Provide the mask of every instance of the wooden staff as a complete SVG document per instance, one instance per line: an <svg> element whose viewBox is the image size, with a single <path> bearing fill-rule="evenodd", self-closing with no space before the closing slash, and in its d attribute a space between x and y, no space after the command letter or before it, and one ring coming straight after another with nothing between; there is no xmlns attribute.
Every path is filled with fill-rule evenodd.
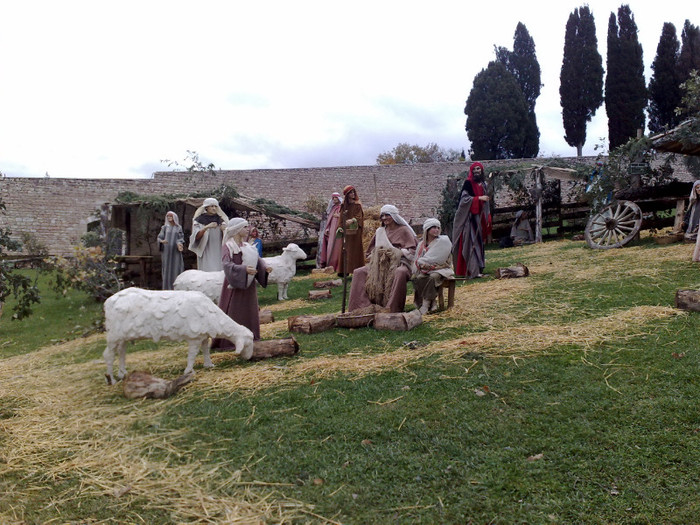
<svg viewBox="0 0 700 525"><path fill-rule="evenodd" d="M347 219L347 207L341 214L341 224L343 232L342 239L342 250L341 254L343 259L343 285L342 306L341 313L345 313L346 300L347 292L347 263L348 265L347 256L347 252L346 241L347 235L346 231L347 227L346 223Z"/></svg>

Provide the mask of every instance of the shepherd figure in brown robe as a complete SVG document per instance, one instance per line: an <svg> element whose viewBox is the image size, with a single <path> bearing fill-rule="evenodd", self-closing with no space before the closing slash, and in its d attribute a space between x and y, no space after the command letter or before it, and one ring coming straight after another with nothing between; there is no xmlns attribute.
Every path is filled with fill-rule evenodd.
<svg viewBox="0 0 700 525"><path fill-rule="evenodd" d="M400 215L397 208L392 205L384 205L379 212L382 226L378 228L368 247L367 256L369 263L365 266L356 269L353 275L348 310L352 311L372 305L378 305L393 313L404 311L406 299L407 284L412 274L412 264L417 244L417 240L414 231Z"/></svg>

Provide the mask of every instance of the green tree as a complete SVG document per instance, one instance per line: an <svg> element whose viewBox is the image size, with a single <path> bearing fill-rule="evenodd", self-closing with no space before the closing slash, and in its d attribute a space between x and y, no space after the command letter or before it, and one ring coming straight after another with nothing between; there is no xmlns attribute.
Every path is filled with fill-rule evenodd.
<svg viewBox="0 0 700 525"><path fill-rule="evenodd" d="M603 75L602 58L598 50L595 22L594 18L588 6L582 6L571 13L566 25L563 61L560 76L560 98L566 143L577 149L577 156L582 156L582 149L586 141L586 131L587 125L603 102Z"/></svg>
<svg viewBox="0 0 700 525"><path fill-rule="evenodd" d="M528 104L516 79L501 62L493 61L475 77L464 111L467 116L465 128L471 144L470 155L473 160L521 158L524 148L528 125Z"/></svg>
<svg viewBox="0 0 700 525"><path fill-rule="evenodd" d="M536 157L539 151L539 141L540 135L537 124L535 110L536 101L540 94L542 85L541 80L541 70L536 55L534 42L525 25L519 22L516 27L514 37L513 52L503 47L496 48L496 57L516 79L525 98L528 108L528 120L525 139L522 152L518 156L524 158L531 158Z"/></svg>
<svg viewBox="0 0 700 525"><path fill-rule="evenodd" d="M453 149L443 149L433 142L424 147L417 145L413 145L406 143L400 143L391 150L378 155L376 161L377 165L406 164L411 164L441 162L452 162L459 161L462 155L460 151Z"/></svg>
<svg viewBox="0 0 700 525"><path fill-rule="evenodd" d="M638 130L645 130L645 115L644 110L647 104L647 94L644 74L643 51L637 36L637 27L629 5L622 5L618 10L618 17L611 13L608 26L607 43L607 74L605 86L605 104L608 117L609 147L611 151L636 136Z"/></svg>
<svg viewBox="0 0 700 525"><path fill-rule="evenodd" d="M36 281L33 281L25 275L16 271L4 257L7 251L20 251L22 248L21 244L11 238L11 231L6 228L0 227L0 314L2 311L3 304L8 297L14 296L17 302L13 309L14 313L12 319L21 319L28 316L32 313L31 305L40 302L40 296ZM0 214L5 214L6 205L0 196Z"/></svg>
<svg viewBox="0 0 700 525"><path fill-rule="evenodd" d="M692 71L700 71L700 29L688 20L686 20L681 35L681 49L678 58L677 67L678 65L678 79L679 83L684 83L689 80ZM681 112L678 119L681 120L687 115Z"/></svg>
<svg viewBox="0 0 700 525"><path fill-rule="evenodd" d="M648 86L649 100L648 112L649 116L649 128L651 132L659 132L667 128L674 128L679 122L679 118L675 113L675 109L679 106L682 96L680 86L681 82L679 78L678 64L680 44L677 37L675 26L671 23L664 23L655 58L651 66L653 73Z"/></svg>

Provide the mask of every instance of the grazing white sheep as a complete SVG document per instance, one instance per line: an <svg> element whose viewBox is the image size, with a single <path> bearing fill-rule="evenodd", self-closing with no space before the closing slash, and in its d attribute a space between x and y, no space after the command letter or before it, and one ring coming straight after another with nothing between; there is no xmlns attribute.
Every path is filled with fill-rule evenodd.
<svg viewBox="0 0 700 525"><path fill-rule="evenodd" d="M143 339L151 339L157 342L161 339L176 341L187 341L189 345L185 374L192 371L197 354L202 351L204 358L204 366L209 368L213 367L210 356L208 339L218 337L227 339L235 343L236 353L244 359L251 359L253 352L253 334L249 329L235 322L205 295L198 291L154 291L132 287L118 292L106 300L104 305L107 346L103 354L107 367L106 377L108 384L114 383L113 364L116 350L119 356L119 369L118 376L120 380L126 375L125 356L125 342Z"/></svg>
<svg viewBox="0 0 700 525"><path fill-rule="evenodd" d="M216 272L210 272L194 269L183 271L176 279L173 284L174 290L187 290L200 291L209 297L214 303L218 304L224 280L225 279L223 270Z"/></svg>
<svg viewBox="0 0 700 525"><path fill-rule="evenodd" d="M287 294L288 285L296 273L296 261L306 259L307 255L296 243L289 243L283 250L282 255L262 258L267 266L273 268L268 277L268 283L278 283L278 300L288 299Z"/></svg>

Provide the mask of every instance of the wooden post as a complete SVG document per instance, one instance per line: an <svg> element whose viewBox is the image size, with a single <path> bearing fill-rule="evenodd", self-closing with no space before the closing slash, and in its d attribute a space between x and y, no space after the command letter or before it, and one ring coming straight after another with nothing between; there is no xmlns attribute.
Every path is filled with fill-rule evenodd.
<svg viewBox="0 0 700 525"><path fill-rule="evenodd" d="M320 290L310 290L308 293L308 298L312 300L321 299L331 298L332 297L331 290L329 289L324 289Z"/></svg>
<svg viewBox="0 0 700 525"><path fill-rule="evenodd" d="M318 289L338 287L343 285L342 279L336 279L334 280L320 281L316 281L313 283L313 287Z"/></svg>
<svg viewBox="0 0 700 525"><path fill-rule="evenodd" d="M341 313L345 313L347 292L347 253L346 240L347 236L346 232L347 210L346 208L341 215L341 226L343 231L342 244L343 270L343 287L342 302ZM348 197L346 194L346 200Z"/></svg>
<svg viewBox="0 0 700 525"><path fill-rule="evenodd" d="M542 243L542 208L543 194L542 171L539 167L533 170L533 174L535 178L537 200L536 205L536 222L535 243Z"/></svg>
<svg viewBox="0 0 700 525"><path fill-rule="evenodd" d="M274 322L274 316L272 311L267 309L263 310L259 310L259 318L260 324L266 324Z"/></svg>
<svg viewBox="0 0 700 525"><path fill-rule="evenodd" d="M421 324L422 322L422 315L420 311L416 309L406 313L401 312L397 313L377 313L375 316L374 325L375 329L380 330L407 331Z"/></svg>
<svg viewBox="0 0 700 525"><path fill-rule="evenodd" d="M680 309L691 311L700 311L700 290L680 289L676 291L675 300L675 306Z"/></svg>
<svg viewBox="0 0 700 525"><path fill-rule="evenodd" d="M494 273L494 275L497 279L525 277L529 276L529 270L526 266L521 263L516 263L516 265L510 267L504 268L497 268Z"/></svg>
<svg viewBox="0 0 700 525"><path fill-rule="evenodd" d="M327 314L318 316L308 315L293 316L288 318L288 330L291 332L305 333L307 334L325 331L335 327L336 321L336 314Z"/></svg>
<svg viewBox="0 0 700 525"><path fill-rule="evenodd" d="M299 346L297 342L293 337L288 337L290 338L259 341L255 341L253 353L251 360L258 360L276 357L291 356L299 352Z"/></svg>
<svg viewBox="0 0 700 525"><path fill-rule="evenodd" d="M677 233L682 233L682 224L684 216L685 208L685 199L678 199L676 204L676 208L674 224L672 232Z"/></svg>

